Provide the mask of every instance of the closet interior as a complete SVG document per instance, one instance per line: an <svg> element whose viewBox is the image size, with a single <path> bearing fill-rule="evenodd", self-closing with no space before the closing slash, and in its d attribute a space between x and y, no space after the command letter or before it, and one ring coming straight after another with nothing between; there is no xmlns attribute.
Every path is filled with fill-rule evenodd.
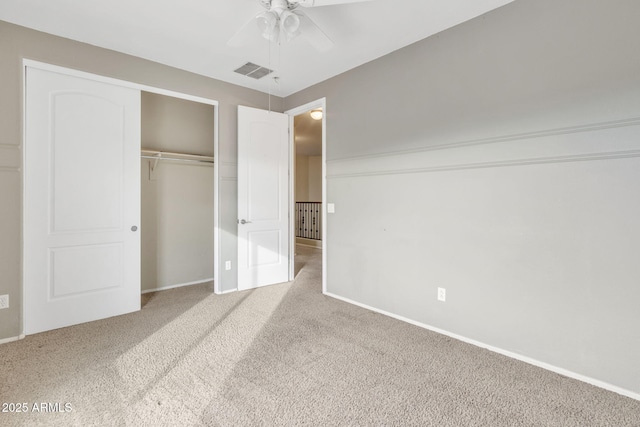
<svg viewBox="0 0 640 427"><path fill-rule="evenodd" d="M213 281L214 273L214 137L215 133L214 106L143 91L141 97L141 233L141 271L142 293Z"/></svg>

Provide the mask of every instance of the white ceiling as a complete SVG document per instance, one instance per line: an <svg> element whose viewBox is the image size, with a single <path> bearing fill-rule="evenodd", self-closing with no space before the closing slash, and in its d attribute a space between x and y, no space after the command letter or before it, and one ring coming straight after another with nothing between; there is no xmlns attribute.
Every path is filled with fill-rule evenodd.
<svg viewBox="0 0 640 427"><path fill-rule="evenodd" d="M281 96L286 96L508 3L514 0L381 0L304 9L305 13L335 42L334 47L327 52L319 53L311 48L307 41L300 37L273 49L270 60L268 42L256 35L254 43L233 49L225 44L244 23L264 8L255 0L0 0L0 20L140 57L228 82ZM269 77L258 80L237 74L232 71L248 61L275 69L280 81L276 86Z"/></svg>

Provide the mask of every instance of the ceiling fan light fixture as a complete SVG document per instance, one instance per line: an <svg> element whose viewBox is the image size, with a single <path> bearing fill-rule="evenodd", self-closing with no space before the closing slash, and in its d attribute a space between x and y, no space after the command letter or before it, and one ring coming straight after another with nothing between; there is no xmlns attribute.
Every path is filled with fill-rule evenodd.
<svg viewBox="0 0 640 427"><path fill-rule="evenodd" d="M286 40L289 41L295 37L299 34L300 21L299 17L295 14L289 11L283 11L280 16L280 30L284 35Z"/></svg>
<svg viewBox="0 0 640 427"><path fill-rule="evenodd" d="M315 109L310 111L310 115L312 119L317 120L321 120L323 117L323 110L321 109Z"/></svg>
<svg viewBox="0 0 640 427"><path fill-rule="evenodd" d="M266 39L271 40L277 37L278 31L276 30L278 27L278 16L275 12L271 11L266 11L257 15L255 19L259 30L262 36Z"/></svg>

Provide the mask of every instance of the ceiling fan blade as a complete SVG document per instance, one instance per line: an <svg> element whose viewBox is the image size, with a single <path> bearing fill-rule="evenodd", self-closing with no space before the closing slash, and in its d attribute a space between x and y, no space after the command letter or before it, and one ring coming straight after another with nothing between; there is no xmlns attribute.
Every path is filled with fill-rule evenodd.
<svg viewBox="0 0 640 427"><path fill-rule="evenodd" d="M246 23L242 25L238 31L227 41L227 45L233 47L237 47L244 46L251 43L255 39L260 36L256 23L256 17L251 17Z"/></svg>
<svg viewBox="0 0 640 427"><path fill-rule="evenodd" d="M306 38L313 47L320 52L324 52L330 50L333 46L333 41L309 18L304 14L298 11L296 13L300 19L300 32L302 37Z"/></svg>
<svg viewBox="0 0 640 427"><path fill-rule="evenodd" d="M374 0L302 0L292 1L290 0L290 3L296 3L304 7L316 7L337 5L355 3L371 1Z"/></svg>

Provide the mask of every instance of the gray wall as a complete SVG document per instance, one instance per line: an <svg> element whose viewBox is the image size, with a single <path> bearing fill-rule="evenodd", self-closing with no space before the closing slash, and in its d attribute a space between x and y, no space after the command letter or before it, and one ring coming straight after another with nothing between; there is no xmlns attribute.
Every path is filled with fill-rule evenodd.
<svg viewBox="0 0 640 427"><path fill-rule="evenodd" d="M308 156L308 174L309 178L308 197L308 201L322 202L322 156Z"/></svg>
<svg viewBox="0 0 640 427"><path fill-rule="evenodd" d="M309 161L309 156L301 155L297 154L295 161L295 201L298 202L309 201L308 197L309 191L309 169L308 165Z"/></svg>
<svg viewBox="0 0 640 427"><path fill-rule="evenodd" d="M214 165L162 161L151 171L154 160L143 159L141 166L141 278L143 291L212 280L214 273ZM213 156L215 135L214 106L142 91L141 99L141 131L142 147L152 150Z"/></svg>
<svg viewBox="0 0 640 427"><path fill-rule="evenodd" d="M215 127L214 122L214 107L210 105L163 95L143 91L141 95L141 142L142 147L162 151L175 152L208 156L214 156Z"/></svg>
<svg viewBox="0 0 640 427"><path fill-rule="evenodd" d="M640 394L640 285L640 190L640 57L638 53L640 2L633 0L520 0L286 98L285 110L325 96L327 104L328 203L335 203L336 213L328 215L328 292L384 311ZM437 287L447 288L447 302L437 302Z"/></svg>
<svg viewBox="0 0 640 427"><path fill-rule="evenodd" d="M268 99L266 94L225 83L145 60L38 32L0 21L0 237L0 294L9 293L11 307L0 311L0 340L17 336L21 333L22 310L21 257L21 236L22 174L21 170L22 118L23 105L22 100L23 81L22 76L22 59L26 58L129 81L212 99L219 100L219 131L220 153L218 161L221 172L220 194L221 222L221 258L235 261L237 254L236 238L236 167L237 161L236 138L236 114L238 104L259 108L268 108ZM220 275L226 290L236 288L236 268L229 271L221 270ZM272 109L282 112L282 98L273 98Z"/></svg>
<svg viewBox="0 0 640 427"><path fill-rule="evenodd" d="M150 164L154 160L143 160L141 166L141 285L143 291L155 290L163 288L213 280L214 274L214 167L210 166L166 161L160 161L150 176Z"/></svg>
<svg viewBox="0 0 640 427"><path fill-rule="evenodd" d="M321 165L322 157L318 156L296 155L296 160L295 165L296 169L295 180L295 189L296 187L295 197L296 201L300 202L317 201L322 201L322 176Z"/></svg>

